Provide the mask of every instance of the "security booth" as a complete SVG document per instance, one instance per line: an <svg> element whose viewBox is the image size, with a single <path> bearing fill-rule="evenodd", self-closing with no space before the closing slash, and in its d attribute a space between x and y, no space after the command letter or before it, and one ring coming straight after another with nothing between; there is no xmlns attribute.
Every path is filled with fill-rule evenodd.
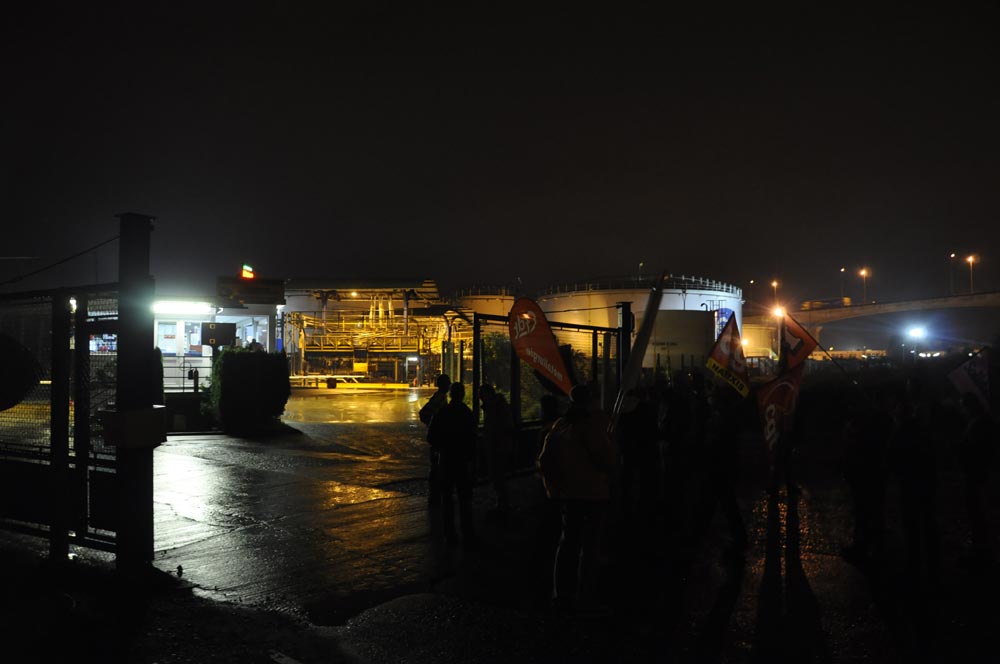
<svg viewBox="0 0 1000 664"><path fill-rule="evenodd" d="M179 296L159 295L153 304L154 320L154 345L160 352L163 364L165 392L198 392L210 387L213 354L223 347L247 347L252 344L269 353L283 350L279 321L284 304L283 280L262 280L251 283L239 278L219 277L216 294Z"/></svg>
<svg viewBox="0 0 1000 664"><path fill-rule="evenodd" d="M244 265L241 277L221 276L217 278L216 304L220 307L214 322L231 323L236 324L236 344L244 347L253 346L269 352L279 352L284 350L283 335L278 322L285 305L285 279L260 279L249 265Z"/></svg>

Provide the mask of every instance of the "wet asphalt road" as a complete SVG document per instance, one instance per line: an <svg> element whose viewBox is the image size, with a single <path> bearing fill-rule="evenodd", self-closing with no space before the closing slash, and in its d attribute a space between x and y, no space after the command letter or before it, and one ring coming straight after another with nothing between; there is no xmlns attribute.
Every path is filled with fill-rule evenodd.
<svg viewBox="0 0 1000 664"><path fill-rule="evenodd" d="M267 441L247 441L215 435L174 436L156 451L155 470L156 567L169 571L182 567L184 577L211 596L243 603L304 613L315 623L330 624L359 609L397 595L401 589L426 590L429 540L425 493L426 447L417 415L421 394L384 392L291 399L284 420L305 435L286 435Z"/></svg>
<svg viewBox="0 0 1000 664"><path fill-rule="evenodd" d="M554 617L544 608L550 552L538 544L539 511L530 475L518 481L522 523L483 527L491 550L467 555L442 548L426 512L426 446L416 412L427 395L380 393L292 398L283 420L302 434L250 441L218 436L174 436L156 451L156 567L170 572L182 565L184 578L210 597L299 614L317 625L337 626L337 638L365 661L436 661L460 651L460 661L543 661L555 654L580 661L827 661L836 662L929 661L994 661L988 635L999 627L996 574L972 575L955 564L964 540L960 479L953 469L943 468L938 508L944 543L944 583L934 587L902 578L897 495L889 495L889 563L877 573L847 564L838 554L850 533L849 495L837 471L838 448L834 439L815 436L799 458L801 497L769 496L763 489L763 456L753 437L744 441L739 501L752 540L745 564L727 564L721 554L726 540L718 517L706 542L688 550L650 528L612 522L607 562L600 576L600 593L616 611L598 623ZM482 518L490 495L486 486L477 491L478 515Z"/></svg>

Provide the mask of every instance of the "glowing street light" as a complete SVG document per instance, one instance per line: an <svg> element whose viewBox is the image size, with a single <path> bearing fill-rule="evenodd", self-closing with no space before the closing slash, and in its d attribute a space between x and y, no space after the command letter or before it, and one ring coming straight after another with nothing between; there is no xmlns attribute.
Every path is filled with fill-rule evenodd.
<svg viewBox="0 0 1000 664"><path fill-rule="evenodd" d="M863 280L863 297L862 304L867 304L867 278L871 272L866 268L862 268L859 273Z"/></svg>
<svg viewBox="0 0 1000 664"><path fill-rule="evenodd" d="M956 257L956 253L951 251L949 258L950 258L949 265L949 285L950 289L949 291L951 295L955 295L954 278L954 272L955 268L954 264L954 260Z"/></svg>
<svg viewBox="0 0 1000 664"><path fill-rule="evenodd" d="M966 259L969 265L969 274L970 290L970 294L974 292L973 271L973 266L976 261L976 255L969 255Z"/></svg>
<svg viewBox="0 0 1000 664"><path fill-rule="evenodd" d="M778 285L778 281L774 279L771 283L772 289L773 289L774 297L775 304L777 305L778 300L777 291Z"/></svg>
<svg viewBox="0 0 1000 664"><path fill-rule="evenodd" d="M921 326L915 326L907 329L907 335L913 342L913 348L910 352L913 356L915 364L918 356L919 346L918 342L924 340L927 335L927 331L925 327Z"/></svg>
<svg viewBox="0 0 1000 664"><path fill-rule="evenodd" d="M842 299L844 296L844 291L845 285L844 283L846 267L841 267L839 271L840 273L840 295Z"/></svg>
<svg viewBox="0 0 1000 664"><path fill-rule="evenodd" d="M776 306L772 311L772 313L776 318L783 319L786 313L784 308L780 306Z"/></svg>

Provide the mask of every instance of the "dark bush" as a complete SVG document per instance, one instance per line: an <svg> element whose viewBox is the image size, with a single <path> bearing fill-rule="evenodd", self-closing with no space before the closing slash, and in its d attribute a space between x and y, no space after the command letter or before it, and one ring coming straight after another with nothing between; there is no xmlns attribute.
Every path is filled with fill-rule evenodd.
<svg viewBox="0 0 1000 664"><path fill-rule="evenodd" d="M291 393L288 375L287 359L284 353L274 354L236 349L223 349L213 364L212 395L212 405L222 429L227 433L249 435L265 432L275 427Z"/></svg>

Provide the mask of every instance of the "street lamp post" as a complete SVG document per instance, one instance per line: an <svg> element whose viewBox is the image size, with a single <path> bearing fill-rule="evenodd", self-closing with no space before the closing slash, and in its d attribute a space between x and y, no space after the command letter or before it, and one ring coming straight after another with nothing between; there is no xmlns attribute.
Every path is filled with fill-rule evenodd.
<svg viewBox="0 0 1000 664"><path fill-rule="evenodd" d="M956 258L956 254L953 252L950 253L949 270L949 279L950 295L955 295L954 278L954 259Z"/></svg>
<svg viewBox="0 0 1000 664"><path fill-rule="evenodd" d="M973 267L976 260L975 255L969 255L966 259L969 265L969 272L970 294L974 292Z"/></svg>
<svg viewBox="0 0 1000 664"><path fill-rule="evenodd" d="M778 304L778 295L777 297L778 281L774 279L771 283L774 295L774 303L776 307Z"/></svg>
<svg viewBox="0 0 1000 664"><path fill-rule="evenodd" d="M845 268L841 266L840 271L840 297L842 298L844 297L845 283L844 284L845 276Z"/></svg>
<svg viewBox="0 0 1000 664"><path fill-rule="evenodd" d="M863 280L863 297L862 304L867 304L867 278L869 275L869 270L866 268L862 268L859 273Z"/></svg>
<svg viewBox="0 0 1000 664"><path fill-rule="evenodd" d="M748 288L749 294L748 301L749 307L751 311L754 303L754 290L755 280L750 278L749 283L749 290Z"/></svg>

